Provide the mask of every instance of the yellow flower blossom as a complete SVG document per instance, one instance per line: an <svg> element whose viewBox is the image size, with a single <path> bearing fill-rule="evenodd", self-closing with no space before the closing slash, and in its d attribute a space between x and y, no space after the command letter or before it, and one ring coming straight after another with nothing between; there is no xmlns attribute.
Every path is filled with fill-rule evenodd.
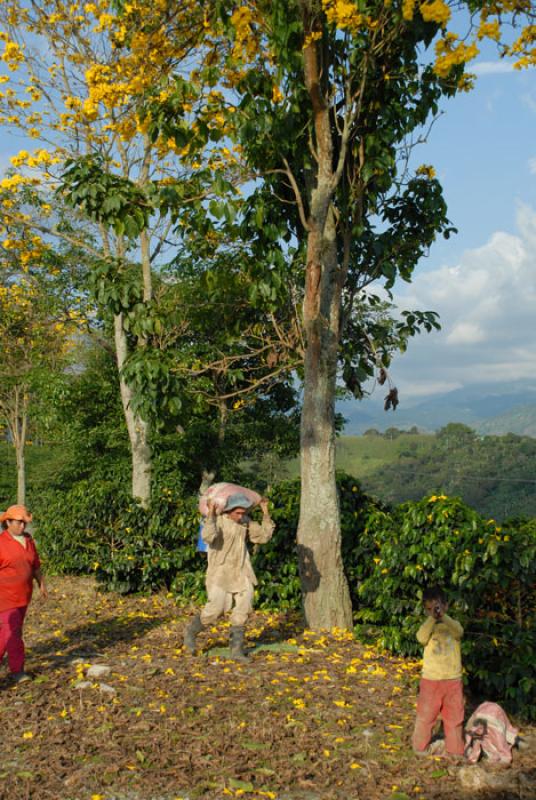
<svg viewBox="0 0 536 800"><path fill-rule="evenodd" d="M284 98L284 96L278 86L274 85L272 89L272 102L276 104L280 103Z"/></svg>
<svg viewBox="0 0 536 800"><path fill-rule="evenodd" d="M421 4L419 9L422 17L427 22L435 22L439 24L444 28L450 19L451 13L449 6L442 0L433 0Z"/></svg>
<svg viewBox="0 0 536 800"><path fill-rule="evenodd" d="M322 0L322 5L325 12L328 23L333 25L342 30L349 30L356 32L370 22L364 15L359 12L356 3L351 0Z"/></svg>
<svg viewBox="0 0 536 800"><path fill-rule="evenodd" d="M402 7L402 15L404 20L409 21L413 20L416 4L416 0L403 0Z"/></svg>

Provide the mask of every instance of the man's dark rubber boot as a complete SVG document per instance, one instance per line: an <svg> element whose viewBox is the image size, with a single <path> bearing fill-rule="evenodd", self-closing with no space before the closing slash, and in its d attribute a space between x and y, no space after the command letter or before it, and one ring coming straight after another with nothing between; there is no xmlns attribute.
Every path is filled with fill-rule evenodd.
<svg viewBox="0 0 536 800"><path fill-rule="evenodd" d="M183 641L184 647L193 655L195 654L196 646L196 637L204 627L201 621L199 613L197 614L186 628Z"/></svg>
<svg viewBox="0 0 536 800"><path fill-rule="evenodd" d="M245 663L249 663L249 657L244 648L245 636L245 628L242 626L235 626L231 628L230 643L230 655L231 659Z"/></svg>

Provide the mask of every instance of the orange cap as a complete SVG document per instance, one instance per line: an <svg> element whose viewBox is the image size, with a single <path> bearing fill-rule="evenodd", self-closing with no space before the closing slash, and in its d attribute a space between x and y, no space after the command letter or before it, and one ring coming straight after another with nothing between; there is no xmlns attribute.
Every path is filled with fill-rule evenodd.
<svg viewBox="0 0 536 800"><path fill-rule="evenodd" d="M21 505L12 505L4 512L0 516L0 523L12 519L23 521L27 523L31 522L32 518L32 514L27 510L25 506Z"/></svg>

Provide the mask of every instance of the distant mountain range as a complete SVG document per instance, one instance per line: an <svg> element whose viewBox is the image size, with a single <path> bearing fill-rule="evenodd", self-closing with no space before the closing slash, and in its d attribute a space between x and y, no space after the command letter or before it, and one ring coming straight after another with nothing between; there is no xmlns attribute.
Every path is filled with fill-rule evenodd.
<svg viewBox="0 0 536 800"><path fill-rule="evenodd" d="M378 399L370 398L363 401L341 401L336 407L347 421L344 431L347 435L361 434L371 427L383 432L390 427L407 430L415 426L422 431L435 431L451 422L459 422L467 425L484 435L501 435L511 433L536 437L536 381L517 381L503 384L474 384L469 387L433 396L405 408L403 395L398 410L385 412L383 408L383 393L378 395Z"/></svg>

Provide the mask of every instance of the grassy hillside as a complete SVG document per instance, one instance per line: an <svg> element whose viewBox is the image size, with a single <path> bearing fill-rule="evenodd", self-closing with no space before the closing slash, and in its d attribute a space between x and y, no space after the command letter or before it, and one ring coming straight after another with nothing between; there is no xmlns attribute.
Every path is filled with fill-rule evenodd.
<svg viewBox="0 0 536 800"><path fill-rule="evenodd" d="M392 437L386 436L352 436L342 437L337 443L337 467L358 478L362 479L381 468L403 458L418 458L429 451L435 439L433 435L404 433Z"/></svg>
<svg viewBox="0 0 536 800"><path fill-rule="evenodd" d="M415 458L429 452L435 440L434 434L411 434L402 432L397 435L342 436L337 441L337 468L361 480L365 479L373 473L396 462L405 457ZM278 478L295 477L299 476L299 462L297 458L280 465Z"/></svg>
<svg viewBox="0 0 536 800"><path fill-rule="evenodd" d="M536 517L536 438L512 435L479 437L475 432L463 425L452 424L446 427L443 434L412 434L395 430L392 434L341 437L337 444L337 467L356 477L366 492L387 503L395 505L410 500L418 500L427 495L442 492L454 496L459 496L481 514L499 520L517 516ZM300 473L297 459L280 467L279 478L295 477Z"/></svg>

